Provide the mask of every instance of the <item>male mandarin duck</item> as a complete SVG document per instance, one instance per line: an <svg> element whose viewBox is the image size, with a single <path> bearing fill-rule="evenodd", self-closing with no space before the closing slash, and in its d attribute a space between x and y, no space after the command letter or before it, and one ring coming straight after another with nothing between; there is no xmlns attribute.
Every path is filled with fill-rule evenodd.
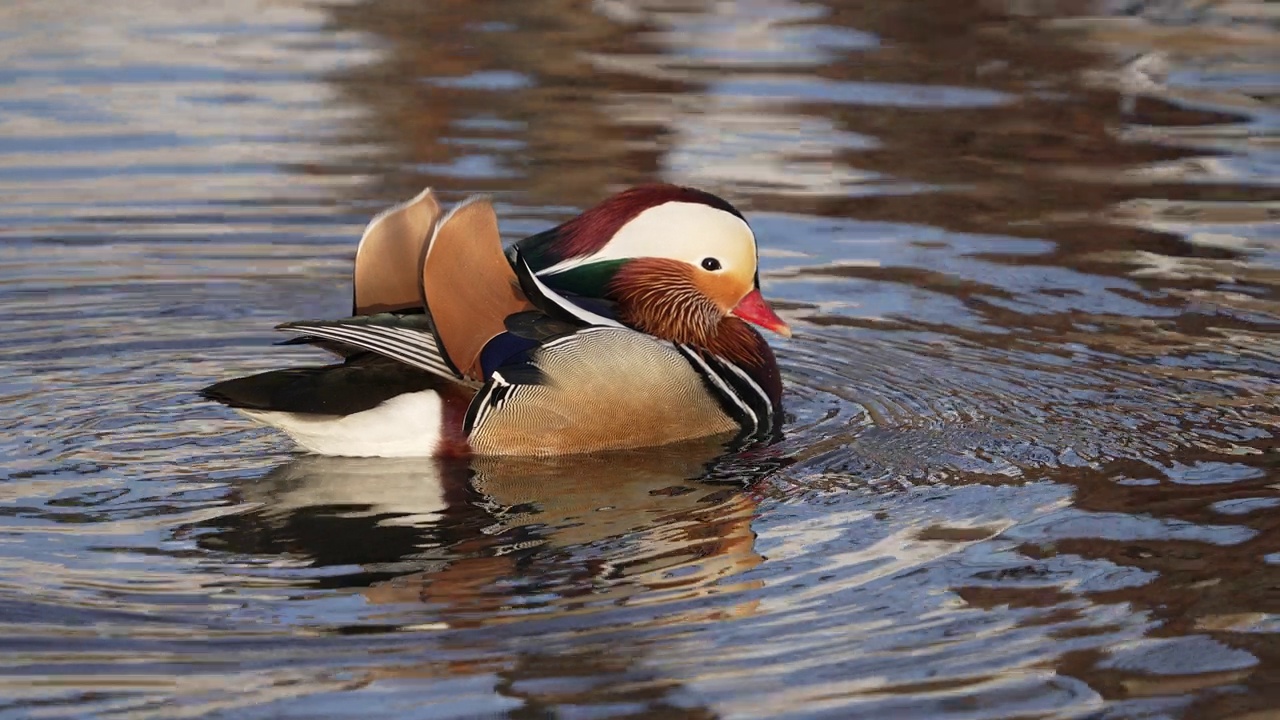
<svg viewBox="0 0 1280 720"><path fill-rule="evenodd" d="M374 456L484 455L556 455L651 446L724 434L747 442L772 435L781 421L781 382L773 351L749 322L788 337L791 331L762 298L759 288L755 236L741 213L716 195L687 187L656 185L633 188L611 197L564 224L502 248L496 215L488 199L470 198L445 215L430 190L373 218L356 251L353 285L353 317L341 320L288 322L278 328L302 334L288 343L312 343L345 358L340 365L274 371L220 382L203 390L203 395L290 435L301 447L323 455Z"/></svg>

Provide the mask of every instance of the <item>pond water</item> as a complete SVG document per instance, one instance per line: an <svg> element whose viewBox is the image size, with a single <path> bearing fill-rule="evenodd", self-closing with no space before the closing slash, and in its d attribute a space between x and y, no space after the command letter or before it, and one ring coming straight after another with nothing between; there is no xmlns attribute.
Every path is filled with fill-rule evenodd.
<svg viewBox="0 0 1280 720"><path fill-rule="evenodd" d="M1270 2L693 0L255 2L9 0L0 18L0 717L390 717L1273 718L1280 695L1280 16ZM321 459L195 395L207 382L251 372L324 361L313 349L273 346L276 322L346 314L354 244L369 215L430 185L451 202L478 191L494 195L508 241L560 222L614 190L655 179L696 185L728 197L747 213L762 243L762 285L797 334L774 342L787 386L785 439L737 457L698 447L554 461L388 461Z"/></svg>

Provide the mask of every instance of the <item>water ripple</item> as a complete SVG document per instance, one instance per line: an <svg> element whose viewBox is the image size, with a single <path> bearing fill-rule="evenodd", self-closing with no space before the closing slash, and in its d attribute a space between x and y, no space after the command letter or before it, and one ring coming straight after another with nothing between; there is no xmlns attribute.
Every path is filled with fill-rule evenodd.
<svg viewBox="0 0 1280 720"><path fill-rule="evenodd" d="M92 5L54 1L0 6L0 352L0 715L254 718L408 712L443 718L532 714L687 717L1241 717L1277 706L1277 612L1276 378L1280 376L1273 18L1261 3L1120 2L1102 11L1076 3L658 2L434 4L429 13L394 1ZM715 444L555 460L379 461L310 457L194 394L213 379L324 360L305 348L271 346L276 322L346 313L353 244L370 213L433 185L450 203L472 192L493 193L508 241L560 222L613 187L658 180L704 185L744 207L761 241L762 284L797 333L776 346L786 387L787 424L779 442L728 456Z"/></svg>

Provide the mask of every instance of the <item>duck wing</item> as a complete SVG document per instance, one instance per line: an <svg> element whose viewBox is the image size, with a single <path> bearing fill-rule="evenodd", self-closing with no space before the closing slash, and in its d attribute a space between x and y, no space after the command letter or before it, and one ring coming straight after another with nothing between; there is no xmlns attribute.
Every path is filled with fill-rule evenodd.
<svg viewBox="0 0 1280 720"><path fill-rule="evenodd" d="M518 281L502 249L495 211L487 198L476 197L463 202L437 222L429 240L421 245L414 281L417 311L376 313L337 320L310 320L285 323L276 328L303 335L294 342L313 343L347 357L352 355L350 348L373 352L448 379L479 385L487 377L481 355L487 343L506 332L506 318L534 309L521 292ZM418 200L433 200L425 194Z"/></svg>
<svg viewBox="0 0 1280 720"><path fill-rule="evenodd" d="M388 209L373 218L368 225L357 248L354 265L352 315L364 315L420 307L419 275L416 269L441 215L441 207L429 188L411 200Z"/></svg>
<svg viewBox="0 0 1280 720"><path fill-rule="evenodd" d="M439 390L449 383L443 379L387 358L368 354L358 359L334 365L276 370L218 382L201 390L201 396L236 409L292 413L319 416L345 416L375 408L383 402L399 395L427 390Z"/></svg>
<svg viewBox="0 0 1280 720"><path fill-rule="evenodd" d="M290 322L279 325L276 329L303 334L299 341L316 344L326 340L344 347L368 351L425 371L442 378L457 381L465 379L453 367L442 350L430 316L425 314L380 313L376 315L359 316L337 320L311 320ZM353 353L340 353L349 356Z"/></svg>
<svg viewBox="0 0 1280 720"><path fill-rule="evenodd" d="M421 263L421 298L433 323L434 331L450 367L467 379L482 383L486 377L480 355L489 341L506 331L505 322L509 316L534 309L525 296L502 248L496 215L488 198L476 197L463 202L440 221L430 243L425 247Z"/></svg>

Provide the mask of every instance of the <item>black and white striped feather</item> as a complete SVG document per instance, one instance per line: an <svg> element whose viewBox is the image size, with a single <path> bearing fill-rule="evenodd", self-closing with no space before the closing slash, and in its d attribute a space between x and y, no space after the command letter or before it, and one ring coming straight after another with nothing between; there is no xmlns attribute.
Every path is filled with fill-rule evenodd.
<svg viewBox="0 0 1280 720"><path fill-rule="evenodd" d="M673 345L703 378L708 388L721 404L722 409L742 425L744 437L762 436L771 432L774 424L774 409L768 395L758 383L739 367L721 356L703 352L690 345L677 343Z"/></svg>
<svg viewBox="0 0 1280 720"><path fill-rule="evenodd" d="M625 327L615 318L602 315L563 295L545 284L531 268L524 257L518 250L514 248L513 261L514 269L523 292L529 301L550 317L574 324L588 326Z"/></svg>
<svg viewBox="0 0 1280 720"><path fill-rule="evenodd" d="M755 428L750 434L754 435L771 432L774 424L774 407L767 393L758 382L739 366L718 355L710 354L707 359L717 373L734 392L736 396L748 406L753 417Z"/></svg>
<svg viewBox="0 0 1280 720"><path fill-rule="evenodd" d="M457 381L463 380L444 353L434 332L429 317L421 314L409 315L385 313L369 316L358 316L339 320L299 321L280 324L276 329L303 334L309 338L317 338L373 352L444 378Z"/></svg>

